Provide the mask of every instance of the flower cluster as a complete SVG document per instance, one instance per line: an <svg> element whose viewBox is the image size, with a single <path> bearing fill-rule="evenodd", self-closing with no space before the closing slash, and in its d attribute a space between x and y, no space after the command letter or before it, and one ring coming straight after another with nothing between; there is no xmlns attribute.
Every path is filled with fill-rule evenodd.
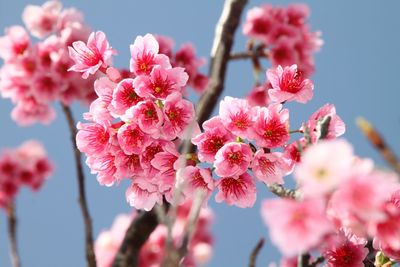
<svg viewBox="0 0 400 267"><path fill-rule="evenodd" d="M206 208L202 208L200 212L196 228L190 241L187 254L184 259L184 266L193 267L205 264L209 261L212 255L212 247L213 239L210 231L210 227L213 219L213 215L210 209ZM95 252L98 267L110 267L119 248L122 242L126 232L131 222L135 218L135 214L122 214L117 217L114 222L112 228L108 231L102 231L99 235L95 243ZM144 267L149 266L155 267L160 266L165 255L165 242L167 235L167 229L165 225L158 225L141 249L139 255L139 261L138 266ZM188 216L191 206L191 202L189 201L184 203L177 208L177 215L175 223L172 230L172 237L175 245L179 245L182 241L187 223Z"/></svg>
<svg viewBox="0 0 400 267"><path fill-rule="evenodd" d="M301 156L301 161L294 170L294 177L298 185L299 199L283 199L265 200L262 205L262 216L270 231L272 240L285 256L292 256L319 249L330 267L351 266L364 266L362 262L369 252L365 247L367 238L373 238L375 249L382 250L387 256L400 261L400 188L399 177L392 173L375 169L371 160L356 157L350 144L342 140L325 140L316 144L310 145Z"/></svg>
<svg viewBox="0 0 400 267"><path fill-rule="evenodd" d="M131 46L130 73L126 78L116 70L107 66L107 76L99 78L94 85L98 98L91 104L90 109L84 116L88 123L78 123L77 145L80 150L88 156L87 162L93 173L97 173L97 177L100 184L110 186L124 178L132 179L132 183L127 191L126 196L129 203L136 208L149 210L157 203L161 203L164 196L170 202L175 181L175 174L179 167L177 144L180 140L188 138L199 129L195 119L194 105L182 96L189 77L182 67L173 67L168 56L160 53L159 44L153 35L148 34L144 36L138 36ZM82 63L86 58L85 53L92 54L83 48L80 57L75 58L76 65ZM93 66L101 67L95 61ZM92 67L87 65L87 71ZM82 67L80 71L85 71Z"/></svg>
<svg viewBox="0 0 400 267"><path fill-rule="evenodd" d="M270 103L266 106L251 105L249 100L226 97L220 103L219 115L204 122L202 126L204 132L194 137L191 142L197 146L199 162L212 164L218 180L213 183L220 190L216 195L216 202L224 201L230 205L235 205L239 207L252 207L256 199L256 188L253 176L259 181L270 185L284 183L283 177L291 173L296 165L300 160L300 152L305 149L304 145L308 142L315 143L320 135L319 128L321 122L328 117L330 121L325 138L332 139L343 134L345 130L344 122L336 115L336 111L333 105L328 104L320 108L297 132L307 133L308 139L304 137L290 143L289 116L289 110L284 108L281 102L294 101L304 102L310 100L312 96L313 84L309 79L305 79L296 75L297 71L296 65L288 67L267 70L267 75L272 82L273 88L269 89ZM189 166L185 177L189 184L197 188L201 187L211 194L213 181L210 177L208 169ZM198 168L195 175L189 173ZM198 177L203 177L200 184Z"/></svg>
<svg viewBox="0 0 400 267"><path fill-rule="evenodd" d="M254 7L248 11L246 21L243 27L243 34L261 41L263 45L269 48L269 53L272 66L276 67L279 65L286 66L297 64L302 73L307 77L311 75L314 70L314 61L313 54L318 51L322 43L320 36L320 32L311 32L307 24L307 20L309 16L309 10L307 6L302 4L292 4L285 8L281 7L274 7L268 4L260 7Z"/></svg>
<svg viewBox="0 0 400 267"><path fill-rule="evenodd" d="M18 192L21 186L25 185L36 191L40 189L45 179L52 174L53 170L52 164L50 162L42 145L36 141L27 141L17 148L13 149L4 150L0 156L0 207L6 208Z"/></svg>
<svg viewBox="0 0 400 267"><path fill-rule="evenodd" d="M22 17L26 27L18 26L13 26L6 29L5 36L0 37L0 58L4 59L4 64L0 71L0 92L2 97L10 99L16 105L11 114L12 118L20 125L25 126L38 122L48 124L54 119L55 113L51 105L53 101L60 101L65 105L69 105L72 101L77 100L87 104L93 100L94 94L92 87L94 79L86 80L80 79L79 75L68 71L72 64L68 51L68 46L76 40L87 39L90 32L88 26L84 24L83 15L77 10L73 8L63 9L59 1L50 1L40 6L28 5L25 9ZM30 38L29 33L41 41L34 43Z"/></svg>

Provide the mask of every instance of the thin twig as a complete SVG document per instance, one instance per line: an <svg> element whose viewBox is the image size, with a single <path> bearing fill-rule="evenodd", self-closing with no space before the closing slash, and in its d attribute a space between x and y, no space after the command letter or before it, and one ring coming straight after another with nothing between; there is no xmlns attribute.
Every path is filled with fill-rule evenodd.
<svg viewBox="0 0 400 267"><path fill-rule="evenodd" d="M196 191L192 204L190 212L188 216L188 221L186 227L184 236L180 247L178 250L180 257L183 258L187 253L189 243L192 237L197 225L197 223L203 203L204 203L205 193L204 191L198 190L200 191Z"/></svg>
<svg viewBox="0 0 400 267"><path fill-rule="evenodd" d="M268 58L269 56L269 55L268 51L263 50L257 51L245 51L241 52L231 53L229 57L230 60L241 60L250 59L254 57L259 58Z"/></svg>
<svg viewBox="0 0 400 267"><path fill-rule="evenodd" d="M82 164L81 154L77 147L76 140L76 136L77 132L74 119L71 110L68 106L62 104L62 108L68 123L69 130L74 153L75 164L77 175L78 188L79 196L78 200L84 221L85 231L86 258L88 267L96 267L96 261L94 252L93 241L93 237L92 222L89 211L86 198L85 187L85 181L83 169Z"/></svg>
<svg viewBox="0 0 400 267"><path fill-rule="evenodd" d="M270 192L271 192L277 196L285 198L295 199L299 199L300 197L300 196L299 192L293 189L287 189L283 187L284 186L279 184L273 183L275 184L267 185L267 186Z"/></svg>
<svg viewBox="0 0 400 267"><path fill-rule="evenodd" d="M17 221L15 209L15 204L12 200L8 207L7 218L8 216L8 234L10 246L10 254L12 265L14 267L19 267L21 266L17 243Z"/></svg>
<svg viewBox="0 0 400 267"><path fill-rule="evenodd" d="M331 116L326 116L321 119L317 121L316 129L317 131L317 139L320 140L326 139L329 132L329 127L331 120Z"/></svg>
<svg viewBox="0 0 400 267"><path fill-rule="evenodd" d="M361 131L367 138L370 142L377 150L390 166L400 175L400 162L396 155L386 142L382 136L373 126L370 122L363 118L357 118L357 124L361 130Z"/></svg>
<svg viewBox="0 0 400 267"><path fill-rule="evenodd" d="M325 261L325 258L322 256L318 256L320 257L316 258L313 262L309 264L309 267L317 267L317 266Z"/></svg>
<svg viewBox="0 0 400 267"><path fill-rule="evenodd" d="M250 255L249 263L249 267L255 267L256 265L256 260L259 253L263 246L265 241L264 238L261 238L257 243L256 245L252 251Z"/></svg>

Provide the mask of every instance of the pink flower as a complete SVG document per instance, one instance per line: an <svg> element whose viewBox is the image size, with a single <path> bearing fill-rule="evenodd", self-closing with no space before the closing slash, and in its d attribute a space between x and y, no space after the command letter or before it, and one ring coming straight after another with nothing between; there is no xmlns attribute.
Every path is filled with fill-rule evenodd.
<svg viewBox="0 0 400 267"><path fill-rule="evenodd" d="M268 91L268 93L272 101L276 102L281 103L285 101L296 101L301 103L305 103L312 99L313 93L313 84L311 80L303 78L301 72L297 69L297 65L295 64L291 66L283 68L279 65L276 69L268 69L267 74L268 80L271 84L273 88Z"/></svg>
<svg viewBox="0 0 400 267"><path fill-rule="evenodd" d="M220 149L218 151L215 156L215 163L214 161L215 169L215 173L220 176L223 177L238 176L246 172L248 168L253 157L251 149L249 145L244 143L231 142L226 144Z"/></svg>
<svg viewBox="0 0 400 267"><path fill-rule="evenodd" d="M93 155L100 154L107 149L107 145L109 144L110 140L110 135L107 128L103 125L95 123L82 123L78 122L77 126L78 132L76 136L77 146L80 151L85 153L89 155Z"/></svg>
<svg viewBox="0 0 400 267"><path fill-rule="evenodd" d="M288 162L291 169L292 170L294 169L295 165L301 162L302 152L306 150L306 141L303 137L299 139L284 147L283 158Z"/></svg>
<svg viewBox="0 0 400 267"><path fill-rule="evenodd" d="M391 198L384 206L384 210L386 214L386 218L380 222L372 224L369 230L370 235L375 237L376 242L380 242L381 246L390 248L394 251L400 251L400 190L398 190L393 193Z"/></svg>
<svg viewBox="0 0 400 267"><path fill-rule="evenodd" d="M120 178L132 178L137 177L143 174L143 169L140 162L140 155L136 154L127 155L121 150L116 153L115 158L115 164L117 169L117 173L116 176Z"/></svg>
<svg viewBox="0 0 400 267"><path fill-rule="evenodd" d="M280 250L286 256L292 256L307 252L321 243L323 237L331 231L331 226L325 215L325 202L321 199L310 199L299 202L289 199L279 198L281 199L264 200L262 204L261 213L264 223L268 226L272 241Z"/></svg>
<svg viewBox="0 0 400 267"><path fill-rule="evenodd" d="M184 133L185 129L191 127L189 126L194 119L195 113L193 104L190 101L183 99L181 93L174 93L166 97L164 105L165 122L163 126L163 136L167 139L171 140L177 137L183 138ZM192 131L194 129L187 129L188 131Z"/></svg>
<svg viewBox="0 0 400 267"><path fill-rule="evenodd" d="M107 151L99 155L88 156L86 163L90 168L92 174L97 174L97 179L100 185L111 186L121 178L117 176L117 170L115 156L111 151Z"/></svg>
<svg viewBox="0 0 400 267"><path fill-rule="evenodd" d="M283 106L279 104L275 104L267 107L262 107L258 109L256 120L251 130L252 139L255 139L258 146L269 148L275 148L283 145L290 139L289 132L289 112L287 109L281 110Z"/></svg>
<svg viewBox="0 0 400 267"><path fill-rule="evenodd" d="M192 139L192 143L197 146L198 150L198 156L200 161L205 162L213 163L215 159L215 155L222 146L226 143L234 140L234 136L224 127L219 117L213 117L203 123L204 133L202 133L193 138Z"/></svg>
<svg viewBox="0 0 400 267"><path fill-rule="evenodd" d="M193 166L187 166L183 169L178 170L177 177L182 176L184 187L183 192L187 198L192 198L197 190L203 190L206 194L206 199L208 199L214 189L214 181L212 177L209 169L205 169Z"/></svg>
<svg viewBox="0 0 400 267"><path fill-rule="evenodd" d="M368 253L368 249L364 246L367 244L367 240L363 238L359 238L351 233L348 229L342 229L338 234L338 235L333 237L334 240L325 245L322 253L325 258L327 262L327 267L363 267L364 265L363 261Z"/></svg>
<svg viewBox="0 0 400 267"><path fill-rule="evenodd" d="M256 178L265 183L270 185L275 183L284 184L283 177L291 172L291 169L288 161L283 158L283 154L279 152L266 153L261 149L256 152L253 159L252 164L252 170Z"/></svg>
<svg viewBox="0 0 400 267"><path fill-rule="evenodd" d="M247 102L248 100L249 105L253 107L256 106L267 106L270 104L270 100L267 91L269 85L265 84L261 86L259 86L253 87L249 93L246 97Z"/></svg>
<svg viewBox="0 0 400 267"><path fill-rule="evenodd" d="M96 258L96 262L98 267L109 267L111 266L115 256L118 251L121 244L124 238L126 232L130 225L130 224L134 217L133 215L121 214L116 217L110 230L102 230L98 236L95 242L94 246Z"/></svg>
<svg viewBox="0 0 400 267"><path fill-rule="evenodd" d="M203 92L208 83L208 77L198 72L200 67L205 64L205 58L197 58L196 55L195 49L192 44L188 43L184 43L175 54L173 62L173 66L178 67L183 67L189 76L188 84L193 87L194 90L199 93Z"/></svg>
<svg viewBox="0 0 400 267"><path fill-rule="evenodd" d="M324 141L309 147L307 149L302 156L302 162L297 167L294 173L295 179L299 183L301 192L306 196L314 196L328 194L343 184L348 179L351 172L354 157L353 154L353 150L350 144L342 140L332 140L328 141Z"/></svg>
<svg viewBox="0 0 400 267"><path fill-rule="evenodd" d="M163 112L154 102L149 100L139 102L134 106L126 111L125 115L122 116L122 120L127 122L131 121L135 121L138 125L141 130L145 133L152 136L154 138L160 138L161 127L164 121Z"/></svg>
<svg viewBox="0 0 400 267"><path fill-rule="evenodd" d="M252 108L246 100L234 98L228 96L223 99L220 103L220 108L219 113L221 120L225 127L231 131L235 135L239 136L243 138L248 138L250 129L254 123L256 114L256 110Z"/></svg>
<svg viewBox="0 0 400 267"><path fill-rule="evenodd" d="M132 123L127 123L120 127L117 135L118 141L124 153L128 155L133 154L137 154L141 153L146 146L150 143L150 136L149 136L141 130L138 124L134 122L130 122Z"/></svg>
<svg viewBox="0 0 400 267"><path fill-rule="evenodd" d="M243 34L260 39L266 41L267 36L272 29L275 23L274 18L269 14L273 12L273 7L270 5L264 5L261 7L255 7L249 10L246 17L246 21L243 27Z"/></svg>
<svg viewBox="0 0 400 267"><path fill-rule="evenodd" d="M341 185L333 194L330 201L330 206L338 217L341 215L351 214L360 220L367 222L379 222L386 218L386 216L382 208L388 198L398 187L396 181L397 177L391 174L375 171L370 173L354 174Z"/></svg>
<svg viewBox="0 0 400 267"><path fill-rule="evenodd" d="M340 117L336 114L336 110L334 104L326 104L312 114L309 120L306 124L310 131L313 141L315 142L317 138L316 128L318 121L323 119L328 116L330 116L330 121L329 123L327 136L324 138L329 139L333 139L342 135L345 133L345 124ZM304 130L302 126L301 130Z"/></svg>
<svg viewBox="0 0 400 267"><path fill-rule="evenodd" d="M55 112L51 106L44 104L38 103L33 96L25 99L21 99L14 108L11 113L11 117L16 121L18 125L24 126L28 126L38 122L45 124L50 124L54 120L55 116Z"/></svg>
<svg viewBox="0 0 400 267"><path fill-rule="evenodd" d="M276 67L280 65L283 66L290 66L295 63L300 64L298 61L299 57L298 51L295 48L296 43L294 42L296 41L291 38L286 37L288 36L282 36L284 37L278 39L274 44L274 46L271 50L270 52L271 64Z"/></svg>
<svg viewBox="0 0 400 267"><path fill-rule="evenodd" d="M159 47L159 51L157 51L161 54L163 54L170 58L174 57L173 56L173 49L175 45L175 43L173 39L169 37L160 35L155 35L154 37L158 43Z"/></svg>
<svg viewBox="0 0 400 267"><path fill-rule="evenodd" d="M157 41L152 34L147 34L143 37L139 35L135 40L134 44L130 46L131 57L130 64L130 71L136 74L134 75L150 74L154 67L158 65L165 69L171 67L168 57L159 53L159 45Z"/></svg>
<svg viewBox="0 0 400 267"><path fill-rule="evenodd" d="M185 86L188 79L188 76L184 69L179 67L175 68L165 69L159 66L155 66L151 71L150 75L144 75L136 77L134 82L134 86L137 90L138 95L142 97L151 97L164 100L171 94L175 92L181 92L183 87Z"/></svg>
<svg viewBox="0 0 400 267"><path fill-rule="evenodd" d="M62 7L61 3L58 1L49 1L40 6L28 5L24 10L22 18L26 26L33 36L40 38L42 38L54 31L56 29L57 23Z"/></svg>
<svg viewBox="0 0 400 267"><path fill-rule="evenodd" d="M128 109L144 99L137 94L136 90L133 85L133 79L122 79L124 80L120 81L113 91L111 104L113 108L112 112L117 115L123 115Z"/></svg>
<svg viewBox="0 0 400 267"><path fill-rule="evenodd" d="M130 205L138 209L143 209L147 211L152 209L156 203L162 204L162 196L159 192L157 186L153 184L142 178L137 178L132 182L131 186L127 189L126 194L126 198Z"/></svg>
<svg viewBox="0 0 400 267"><path fill-rule="evenodd" d="M108 41L105 34L100 31L90 33L90 35L87 44L81 41L73 42L72 47L69 47L69 53L75 64L68 70L78 72L83 72L82 77L87 80L89 74L93 74L99 70L105 70L109 65L111 60L111 56L116 53L109 45Z"/></svg>
<svg viewBox="0 0 400 267"><path fill-rule="evenodd" d="M6 35L1 37L0 38L0 57L4 59L7 62L12 59L16 58L18 56L23 55L30 45L30 41L29 36L25 29L20 26L13 26L5 30Z"/></svg>
<svg viewBox="0 0 400 267"><path fill-rule="evenodd" d="M241 208L252 207L256 200L256 187L253 178L247 173L243 173L242 175L234 177L226 177L222 178L216 182L216 186L217 186L219 190L215 197L215 201L220 202L224 201L229 205L235 205Z"/></svg>
<svg viewBox="0 0 400 267"><path fill-rule="evenodd" d="M41 143L33 140L30 140L25 142L17 148L4 150L0 155L0 207L7 208L9 203L11 202L23 185L29 186L31 189L36 191L40 189L44 182L53 172L53 166L47 156L44 148Z"/></svg>
<svg viewBox="0 0 400 267"><path fill-rule="evenodd" d="M32 93L34 95L35 99L44 104L46 104L52 101L56 100L59 95L59 93L62 89L65 84L60 84L54 73L48 72L44 72L35 76L34 80L31 82L33 82Z"/></svg>
<svg viewBox="0 0 400 267"><path fill-rule="evenodd" d="M94 82L94 89L98 98L93 101L90 105L89 113L84 113L83 117L87 120L92 121L99 123L110 123L113 118L110 113L109 107L112 100L113 91L116 85L115 83L111 81L108 77L101 77Z"/></svg>

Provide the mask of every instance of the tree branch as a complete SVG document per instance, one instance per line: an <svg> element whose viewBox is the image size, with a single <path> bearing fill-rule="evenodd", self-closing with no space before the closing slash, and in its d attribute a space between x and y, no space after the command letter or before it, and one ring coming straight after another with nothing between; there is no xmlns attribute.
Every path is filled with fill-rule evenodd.
<svg viewBox="0 0 400 267"><path fill-rule="evenodd" d="M259 253L263 246L265 241L264 238L261 238L256 245L252 251L250 255L249 266L250 267L255 267L256 265L256 259Z"/></svg>
<svg viewBox="0 0 400 267"><path fill-rule="evenodd" d="M264 50L259 50L261 51L255 50L257 51L247 51L241 52L231 53L229 57L230 60L240 60L251 59L255 57L258 58L267 58L269 57L269 53L268 52Z"/></svg>
<svg viewBox="0 0 400 267"><path fill-rule="evenodd" d="M83 169L81 161L81 154L77 147L76 140L76 136L77 132L74 119L71 110L68 106L61 104L64 113L69 127L71 141L73 146L75 164L77 175L79 197L78 200L84 221L85 231L86 258L88 267L96 267L96 262L93 245L93 237L92 222L89 211L86 198L85 187L85 181Z"/></svg>
<svg viewBox="0 0 400 267"><path fill-rule="evenodd" d="M19 256L18 252L17 239L17 220L15 212L15 204L13 200L9 205L7 213L8 223L8 234L10 246L10 254L12 265L14 267L20 267L21 265Z"/></svg>
<svg viewBox="0 0 400 267"><path fill-rule="evenodd" d="M379 132L374 128L372 124L365 119L363 118L358 118L357 123L362 132L370 142L393 169L400 175L400 162L397 157L396 155L386 142Z"/></svg>
<svg viewBox="0 0 400 267"><path fill-rule="evenodd" d="M212 49L209 73L210 81L208 87L197 104L196 113L198 117L198 121L200 125L209 118L224 88L225 78L226 72L231 50L234 40L234 35L240 20L242 12L248 0L226 0L224 5L222 14L216 27L214 40Z"/></svg>
<svg viewBox="0 0 400 267"><path fill-rule="evenodd" d="M147 240L149 236L154 230L158 224L158 219L154 209L146 213L143 211L133 220L126 233L124 239L114 260L112 267L129 267L138 266L138 257L140 250L143 245Z"/></svg>

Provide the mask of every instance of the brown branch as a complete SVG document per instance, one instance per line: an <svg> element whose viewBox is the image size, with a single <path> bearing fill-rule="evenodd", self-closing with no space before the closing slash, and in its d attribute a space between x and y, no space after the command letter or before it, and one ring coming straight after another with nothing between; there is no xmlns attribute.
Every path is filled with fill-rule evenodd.
<svg viewBox="0 0 400 267"><path fill-rule="evenodd" d="M388 145L382 136L373 126L370 122L363 118L357 118L357 124L361 130L361 131L366 137L370 142L377 150L390 166L400 175L400 162L396 155L393 151Z"/></svg>
<svg viewBox="0 0 400 267"><path fill-rule="evenodd" d="M261 238L256 245L252 251L250 255L249 266L250 267L255 267L256 265L256 260L259 253L263 246L265 241L264 238Z"/></svg>
<svg viewBox="0 0 400 267"><path fill-rule="evenodd" d="M259 58L267 58L269 57L269 53L267 51L263 50L257 50L255 51L247 51L241 52L231 53L229 57L230 60L242 60L254 58L254 57Z"/></svg>
<svg viewBox="0 0 400 267"><path fill-rule="evenodd" d="M70 136L73 147L74 154L75 164L77 175L78 186L79 196L78 200L84 221L85 231L85 236L86 258L88 267L96 267L96 261L94 252L93 241L93 237L92 222L89 211L86 198L85 187L85 181L83 169L81 160L81 154L77 147L76 140L76 136L77 132L74 119L70 108L62 104L62 108L66 118L70 132Z"/></svg>
<svg viewBox="0 0 400 267"><path fill-rule="evenodd" d="M21 265L19 256L18 252L17 239L17 220L15 210L15 204L12 200L8 207L7 215L8 221L8 234L10 246L10 254L12 265L14 267L20 267Z"/></svg>
<svg viewBox="0 0 400 267"><path fill-rule="evenodd" d="M325 261L325 258L322 256L319 257L314 260L314 261L309 264L310 267L317 267L317 266Z"/></svg>
<svg viewBox="0 0 400 267"><path fill-rule="evenodd" d="M138 266L138 256L141 248L148 238L150 234L154 231L158 224L158 219L154 209L148 212L143 212L139 213L137 217L133 220L126 233L124 239L114 260L112 267L129 267Z"/></svg>
<svg viewBox="0 0 400 267"><path fill-rule="evenodd" d="M234 35L239 23L242 12L248 0L226 0L223 9L220 19L216 27L214 40L212 49L209 73L210 81L208 87L197 104L196 113L198 117L198 123L201 125L211 114L224 88L225 78L227 70L227 65L230 58L231 49L234 41Z"/></svg>
<svg viewBox="0 0 400 267"><path fill-rule="evenodd" d="M309 261L311 257L310 254L307 253L299 255L298 260L297 267L309 267Z"/></svg>

